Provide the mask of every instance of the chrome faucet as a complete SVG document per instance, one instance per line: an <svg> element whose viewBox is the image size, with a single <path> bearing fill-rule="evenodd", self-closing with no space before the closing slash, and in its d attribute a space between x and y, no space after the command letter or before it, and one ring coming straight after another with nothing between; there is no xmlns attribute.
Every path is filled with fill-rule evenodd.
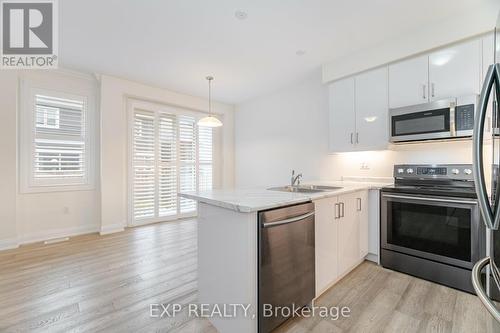
<svg viewBox="0 0 500 333"><path fill-rule="evenodd" d="M291 183L292 188L294 185L295 187L295 183L297 183L297 186L300 185L300 181L302 177L302 173L300 173L295 176L295 170L292 170Z"/></svg>

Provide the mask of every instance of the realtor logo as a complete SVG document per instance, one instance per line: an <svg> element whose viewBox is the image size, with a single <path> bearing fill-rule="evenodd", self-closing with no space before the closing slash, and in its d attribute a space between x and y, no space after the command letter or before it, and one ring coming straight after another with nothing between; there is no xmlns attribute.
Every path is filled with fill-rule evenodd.
<svg viewBox="0 0 500 333"><path fill-rule="evenodd" d="M1 67L17 69L24 68L57 68L57 5L56 0L33 0L29 1L9 0L1 0L1 12L0 16L2 20L1 29L1 44L2 48L1 53Z"/></svg>

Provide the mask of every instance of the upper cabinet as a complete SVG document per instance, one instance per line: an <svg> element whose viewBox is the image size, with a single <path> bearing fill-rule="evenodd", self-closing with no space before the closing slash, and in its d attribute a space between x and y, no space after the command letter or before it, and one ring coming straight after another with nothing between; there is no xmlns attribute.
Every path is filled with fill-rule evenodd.
<svg viewBox="0 0 500 333"><path fill-rule="evenodd" d="M421 104L443 99L460 97L479 94L486 64L492 63L494 48L491 35L489 35L408 59L333 82L329 86L330 108L330 152L337 152L375 150L386 149L389 145L388 112L390 108L395 108Z"/></svg>
<svg viewBox="0 0 500 333"><path fill-rule="evenodd" d="M493 34L489 34L483 38L482 41L482 69L481 82L485 80L484 79L488 70L489 66L492 65L495 61L495 45L494 36Z"/></svg>
<svg viewBox="0 0 500 333"><path fill-rule="evenodd" d="M330 150L334 152L340 152L351 151L353 150L355 127L355 82L353 77L333 82L329 87L329 106Z"/></svg>
<svg viewBox="0 0 500 333"><path fill-rule="evenodd" d="M388 103L387 82L387 66L334 82L329 86L330 108L330 152L338 152L385 149L388 143L387 114Z"/></svg>
<svg viewBox="0 0 500 333"><path fill-rule="evenodd" d="M434 52L429 55L429 70L430 96L431 100L436 100L475 94L479 94L481 71L481 40L474 40Z"/></svg>
<svg viewBox="0 0 500 333"><path fill-rule="evenodd" d="M481 72L481 40L474 40L433 52L429 54L413 58L389 65L389 107L394 108L419 104L441 99L470 95L479 93Z"/></svg>
<svg viewBox="0 0 500 333"><path fill-rule="evenodd" d="M355 113L356 123L355 146L356 150L375 150L386 149L388 144L388 121L387 117L388 113L388 79L387 66L363 73L355 77Z"/></svg>
<svg viewBox="0 0 500 333"><path fill-rule="evenodd" d="M390 108L395 108L410 105L414 105L428 102L429 91L428 80L428 56L425 55L389 65L389 104Z"/></svg>

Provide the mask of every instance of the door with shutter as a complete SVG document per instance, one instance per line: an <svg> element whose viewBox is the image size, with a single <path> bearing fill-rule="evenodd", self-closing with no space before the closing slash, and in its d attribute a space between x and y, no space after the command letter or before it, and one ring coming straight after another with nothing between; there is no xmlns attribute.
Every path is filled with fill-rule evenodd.
<svg viewBox="0 0 500 333"><path fill-rule="evenodd" d="M130 225L137 225L185 217L195 216L197 207L195 201L178 197L177 192L184 191L207 190L213 188L213 154L214 137L212 128L197 126L197 121L204 114L140 101L132 101L130 105L130 122L129 179Z"/></svg>

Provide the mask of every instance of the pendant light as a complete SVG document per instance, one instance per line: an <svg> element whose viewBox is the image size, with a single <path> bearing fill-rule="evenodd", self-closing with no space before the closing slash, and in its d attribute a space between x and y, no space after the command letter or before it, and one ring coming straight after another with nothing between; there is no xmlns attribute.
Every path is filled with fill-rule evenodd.
<svg viewBox="0 0 500 333"><path fill-rule="evenodd" d="M209 92L208 96L209 104L209 112L208 116L202 118L197 122L198 126L213 127L219 127L223 125L223 123L217 118L213 116L212 117L211 106L211 82L214 78L211 76L207 76L206 79L208 80Z"/></svg>

